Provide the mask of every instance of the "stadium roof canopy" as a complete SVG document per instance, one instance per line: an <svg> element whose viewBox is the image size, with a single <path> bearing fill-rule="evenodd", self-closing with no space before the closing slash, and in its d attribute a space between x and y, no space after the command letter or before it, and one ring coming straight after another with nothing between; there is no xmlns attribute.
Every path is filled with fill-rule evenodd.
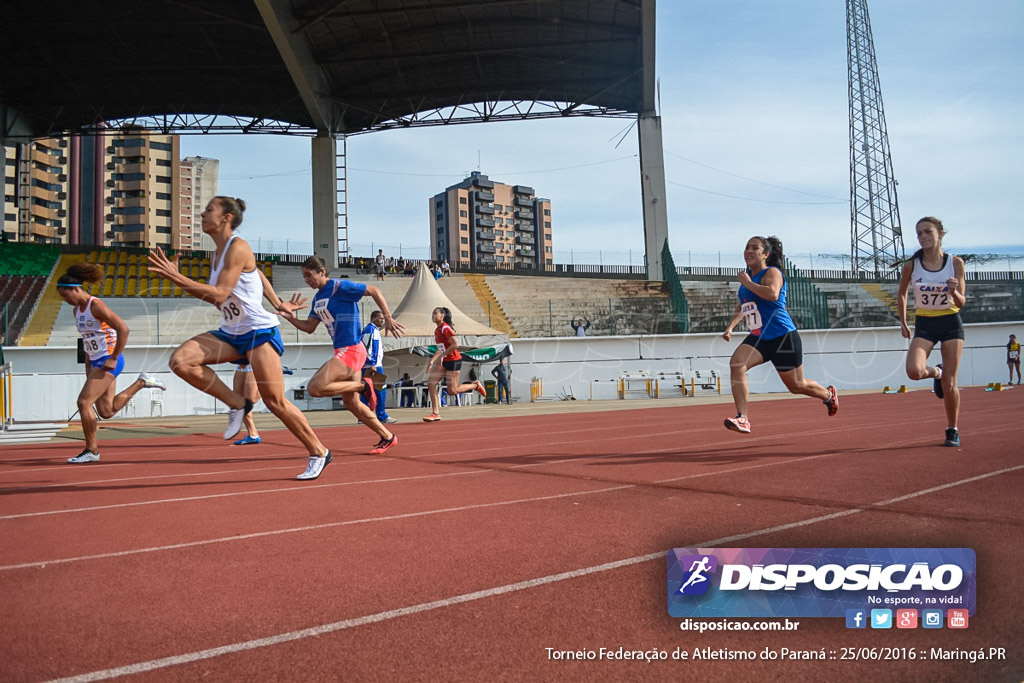
<svg viewBox="0 0 1024 683"><path fill-rule="evenodd" d="M41 137L68 131L89 132L105 121L112 126L138 125L163 132L265 132L350 134L407 126L569 115L625 116L639 114L651 97L652 72L645 75L643 36L653 34L654 0L172 0L69 2L62 0L4 0L0 16L0 137Z"/></svg>

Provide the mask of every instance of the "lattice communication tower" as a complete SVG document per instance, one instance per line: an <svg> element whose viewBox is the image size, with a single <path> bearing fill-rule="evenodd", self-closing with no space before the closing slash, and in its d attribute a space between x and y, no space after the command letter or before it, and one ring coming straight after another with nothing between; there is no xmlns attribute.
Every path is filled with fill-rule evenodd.
<svg viewBox="0 0 1024 683"><path fill-rule="evenodd" d="M851 258L854 271L869 271L880 277L905 256L894 177L868 9L867 0L846 0L847 18L851 189Z"/></svg>

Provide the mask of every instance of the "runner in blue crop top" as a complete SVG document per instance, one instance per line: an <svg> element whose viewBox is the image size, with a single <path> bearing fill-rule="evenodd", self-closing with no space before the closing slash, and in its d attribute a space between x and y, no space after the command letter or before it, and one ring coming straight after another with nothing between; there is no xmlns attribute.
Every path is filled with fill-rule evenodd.
<svg viewBox="0 0 1024 683"><path fill-rule="evenodd" d="M398 444L397 436L381 423L376 414L376 393L373 381L378 375L363 377L362 371L367 357L367 349L361 341L361 328L357 302L364 296L370 296L380 309L384 322L384 331L396 337L401 337L403 326L392 318L390 310L380 289L374 286L342 279L329 279L325 260L313 255L302 264L302 272L305 283L316 291L308 318L302 321L293 312L305 306L305 299L297 293L282 306L282 316L295 327L307 333L313 333L322 322L332 337L334 353L317 371L307 385L307 392L314 397L341 396L345 407L365 425L379 436L379 440L368 454L379 455ZM360 393L367 397L368 406L357 399Z"/></svg>
<svg viewBox="0 0 1024 683"><path fill-rule="evenodd" d="M839 400L834 386L825 387L803 376L801 339L786 308L786 283L782 268L784 261L781 241L774 237L751 237L743 253L747 268L739 273L739 302L732 318L723 335L726 341L730 341L733 328L742 320L746 321L749 333L732 355L730 362L732 392L737 411L736 417L724 419L727 429L743 433L750 433L750 423L747 416L748 392L746 373L749 369L769 361L775 366L780 378L791 393L820 398L827 407L829 416L836 415Z"/></svg>

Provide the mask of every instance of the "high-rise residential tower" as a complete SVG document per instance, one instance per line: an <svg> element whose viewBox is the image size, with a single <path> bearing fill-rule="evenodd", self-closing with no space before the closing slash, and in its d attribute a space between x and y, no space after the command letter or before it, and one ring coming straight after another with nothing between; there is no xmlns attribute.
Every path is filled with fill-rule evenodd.
<svg viewBox="0 0 1024 683"><path fill-rule="evenodd" d="M533 188L521 185L510 186L492 181L485 175L473 171L470 176L429 200L431 258L468 266L537 268L553 264L551 208L550 200L536 197Z"/></svg>
<svg viewBox="0 0 1024 683"><path fill-rule="evenodd" d="M201 215L209 201L218 194L219 160L197 156L182 159L180 174L182 184L180 190L180 207L181 212L179 228L182 249L191 249L199 251L215 251L216 246L211 238L201 231ZM186 203L190 213L186 215Z"/></svg>

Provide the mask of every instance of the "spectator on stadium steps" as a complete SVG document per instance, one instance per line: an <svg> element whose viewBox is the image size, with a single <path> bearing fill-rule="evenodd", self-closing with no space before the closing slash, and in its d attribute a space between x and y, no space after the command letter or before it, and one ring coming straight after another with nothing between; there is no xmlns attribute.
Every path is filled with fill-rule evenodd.
<svg viewBox="0 0 1024 683"><path fill-rule="evenodd" d="M382 249L379 249L375 259L376 279L379 280L384 280L386 272L386 259Z"/></svg>
<svg viewBox="0 0 1024 683"><path fill-rule="evenodd" d="M590 319L581 318L578 320L574 319L569 323L573 330L576 337L586 337L586 333L591 325Z"/></svg>

